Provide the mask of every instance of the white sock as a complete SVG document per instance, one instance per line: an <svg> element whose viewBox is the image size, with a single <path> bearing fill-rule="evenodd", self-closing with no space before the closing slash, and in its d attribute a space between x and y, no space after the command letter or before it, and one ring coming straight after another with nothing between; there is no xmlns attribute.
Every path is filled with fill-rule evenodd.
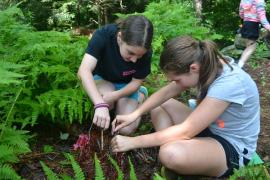
<svg viewBox="0 0 270 180"><path fill-rule="evenodd" d="M241 61L240 62L239 60L238 65L241 69L244 65L245 64Z"/></svg>

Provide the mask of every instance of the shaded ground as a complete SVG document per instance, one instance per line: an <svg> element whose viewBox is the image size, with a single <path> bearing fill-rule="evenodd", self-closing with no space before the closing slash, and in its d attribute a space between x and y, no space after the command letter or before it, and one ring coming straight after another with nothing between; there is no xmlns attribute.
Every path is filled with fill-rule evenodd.
<svg viewBox="0 0 270 180"><path fill-rule="evenodd" d="M270 162L270 59L267 59L269 60L263 62L260 66L254 69L255 68L247 67L246 69L255 81L258 87L260 95L261 107L261 132L260 132L258 144L257 151L261 157L265 162Z"/></svg>
<svg viewBox="0 0 270 180"><path fill-rule="evenodd" d="M106 179L117 179L117 174L114 168L108 159L108 155L115 159L118 164L125 174L125 179L129 179L130 166L128 162L128 157L130 157L136 172L138 180L144 180L152 179L154 173L159 173L161 165L157 158L158 148L142 149L137 150L126 153L113 154L110 149L109 144L111 137L110 132L105 132L103 138L104 146L104 150L101 150L101 134L100 130L94 127L91 132L90 144L84 153L76 152L72 150L72 146L76 141L79 134L83 132L88 133L86 129L88 129L87 125L80 125L79 128L75 126L69 129L71 136L65 141L59 138L60 129L51 125L46 124L36 128L35 131L38 132L37 137L30 143L32 147L32 153L22 156L19 164L15 165L15 169L23 178L31 180L46 179L40 164L39 161L43 161L57 174L64 174L74 178L74 173L72 167L68 164L63 155L64 152L70 153L74 155L82 168L87 180L88 179L94 179L95 175L94 156L95 152L101 163ZM263 64L256 68L246 67L245 70L250 73L252 77L256 82L259 88L261 103L261 131L259 137L257 152L265 162L270 162L270 91L270 60L268 60L263 62ZM52 153L44 153L44 145L51 145L54 150ZM145 116L143 120L144 122L148 122L149 117ZM144 131L145 126L141 126L141 130Z"/></svg>

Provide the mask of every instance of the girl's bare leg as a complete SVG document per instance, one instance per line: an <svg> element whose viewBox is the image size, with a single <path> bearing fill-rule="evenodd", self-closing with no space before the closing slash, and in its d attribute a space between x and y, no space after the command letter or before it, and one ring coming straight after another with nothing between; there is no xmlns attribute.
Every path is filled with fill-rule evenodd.
<svg viewBox="0 0 270 180"><path fill-rule="evenodd" d="M128 114L134 111L139 105L139 104L136 100L129 98L122 98L120 99L119 99L116 105L116 114L121 115ZM123 135L128 135L134 132L136 132L135 131L139 125L140 121L141 118L138 118L138 119L129 125L119 130L119 133Z"/></svg>
<svg viewBox="0 0 270 180"><path fill-rule="evenodd" d="M249 59L256 49L256 41L250 40L248 40L246 44L247 46L244 51L243 51L239 60L238 65L242 68L247 61Z"/></svg>
<svg viewBox="0 0 270 180"><path fill-rule="evenodd" d="M189 115L192 111L191 109L182 103L174 99L170 99L164 103L160 106L156 108L151 111L151 120L153 124L156 131L160 131L160 130L164 129L173 125L182 123Z"/></svg>
<svg viewBox="0 0 270 180"><path fill-rule="evenodd" d="M160 147L159 157L162 164L166 167L180 174L191 175L202 175L219 177L219 176L223 175L228 168L226 162L226 157L225 152L222 146L219 142L212 138L194 138L190 140L181 140L168 143Z"/></svg>

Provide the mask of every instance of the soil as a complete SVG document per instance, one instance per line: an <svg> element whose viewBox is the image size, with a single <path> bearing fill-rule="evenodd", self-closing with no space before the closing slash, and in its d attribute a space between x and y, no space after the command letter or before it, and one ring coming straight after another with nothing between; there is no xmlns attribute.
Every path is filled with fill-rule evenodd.
<svg viewBox="0 0 270 180"><path fill-rule="evenodd" d="M20 163L13 165L19 175L26 179L33 180L46 179L39 161L44 162L49 167L58 175L63 174L74 177L73 169L66 159L63 153L71 153L75 158L83 170L86 179L95 179L95 168L94 159L95 153L99 160L106 179L117 179L117 173L111 162L109 161L108 156L112 157L117 162L119 166L125 174L125 179L130 179L130 165L128 159L129 157L135 170L137 178L141 180L146 179L153 179L154 174L156 173L160 174L161 165L157 158L158 148L139 149L125 153L112 153L109 145L112 137L108 131L104 131L103 138L103 151L101 148L101 130L93 126L90 133L90 143L86 145L82 151L78 150L74 151L72 145L76 143L79 134L83 133L88 134L89 125L76 125L69 129L70 137L66 140L60 140L59 135L61 130L53 125L38 125L34 130L37 134L31 143L30 141L32 152L20 157ZM259 89L261 104L261 130L258 143L257 151L261 158L266 162L270 162L270 111L270 60L265 60L257 68L245 67L245 69L252 77L255 81ZM49 145L53 147L53 152L49 153L44 153L44 145ZM144 116L142 124L149 124L149 116ZM145 126L140 128L142 129L146 127Z"/></svg>

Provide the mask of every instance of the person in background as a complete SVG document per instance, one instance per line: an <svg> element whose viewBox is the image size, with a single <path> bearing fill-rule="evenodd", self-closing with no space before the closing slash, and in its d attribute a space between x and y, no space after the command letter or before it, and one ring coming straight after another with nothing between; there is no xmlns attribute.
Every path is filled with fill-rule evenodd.
<svg viewBox="0 0 270 180"><path fill-rule="evenodd" d="M242 38L246 39L246 47L242 53L242 54L239 60L238 64L241 69L256 49L256 40L258 39L259 35L259 24L261 23L264 28L268 31L270 31L270 25L266 17L265 6L265 1L263 0L241 0L240 4L239 11L240 16L243 21L243 25L241 29L241 34Z"/></svg>
<svg viewBox="0 0 270 180"><path fill-rule="evenodd" d="M110 122L109 110L115 108L116 114L126 114L131 112L137 108L139 104L147 95L147 89L141 86L142 82L150 72L151 59L152 53L151 48L151 44L153 36L153 25L146 17L139 15L133 15L115 24L110 24L96 30L89 42L84 56L78 71L78 76L81 81L83 86L94 105L94 114L93 123L104 129L108 129ZM138 119L120 131L121 134L129 134L135 131L141 118Z"/></svg>
<svg viewBox="0 0 270 180"><path fill-rule="evenodd" d="M112 124L112 130L115 132L135 121L139 117L146 112L151 111L151 120L156 132L149 134L132 137L117 135L111 140L111 144L113 152L122 152L131 150L137 148L143 148L156 146L160 146L159 157L162 164L168 169L178 174L187 175L200 175L216 177L225 177L232 174L234 168L238 168L247 164L251 158L256 149L257 141L260 128L260 106L258 90L255 83L249 75L235 64L232 59L223 57L217 50L216 46L211 40L200 41L188 36L173 38L165 47L160 57L160 66L170 82L170 83L152 95L137 109L133 112L127 115L118 115ZM198 90L197 107L193 110L182 103L172 98L184 91L196 87Z"/></svg>

